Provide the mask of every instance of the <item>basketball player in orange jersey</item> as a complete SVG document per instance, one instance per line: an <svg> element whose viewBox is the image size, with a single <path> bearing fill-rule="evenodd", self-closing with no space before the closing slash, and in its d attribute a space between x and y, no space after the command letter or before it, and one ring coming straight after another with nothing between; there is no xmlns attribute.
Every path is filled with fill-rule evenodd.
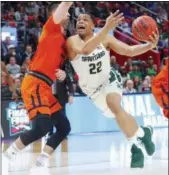
<svg viewBox="0 0 169 175"><path fill-rule="evenodd" d="M120 128L125 135L127 139L131 141L132 145L131 151L132 155L131 164L131 168L144 168L144 155L142 151L139 147L141 142L144 146L149 156L155 152L155 146L152 140L152 132L151 128L147 127L139 127L134 117L129 114L123 109L121 105L122 93L122 79L119 73L110 67L110 57L109 50L111 49L120 54L125 55L131 57L142 54L152 49L157 45L159 36L158 33L153 33L150 37L150 41L145 44L141 44L133 46L130 46L116 39L115 37L108 34L109 32L121 23L124 18L123 14L119 14L119 11L114 12L116 13L110 15L106 20L105 26L96 34L93 33L94 25L91 14L82 14L78 16L76 27L77 35L69 37L67 41L67 46L68 56L79 78L79 83L84 93L86 93L96 106L103 111L104 114L109 117L113 117L113 113Z"/></svg>
<svg viewBox="0 0 169 175"><path fill-rule="evenodd" d="M167 118L169 118L169 58L168 56L165 60L165 65L158 75L153 79L152 84L152 92L156 100L159 105L163 110L164 116Z"/></svg>
<svg viewBox="0 0 169 175"><path fill-rule="evenodd" d="M18 96L16 92L16 88L14 83L13 80L13 79L8 72L4 63L4 62L1 61L1 70L3 75L4 73L4 77L5 76L10 89L12 92L12 97L17 103L18 99Z"/></svg>
<svg viewBox="0 0 169 175"><path fill-rule="evenodd" d="M56 3L48 7L51 9L49 10L53 12L44 26L35 55L32 59L29 67L30 71L23 81L21 89L22 93L22 97L30 119L35 125L33 129L20 135L20 136L10 148L4 154L10 159L20 151L33 142L41 138L47 134L53 128L53 124L51 119L54 117L56 118L55 125L58 131L49 138L42 152L38 158L35 165L31 170L31 174L32 173L36 172L36 174L39 172L46 175L48 174L47 164L49 157L66 136L70 133L70 124L67 118L63 117L64 116L55 117L56 112L61 109L61 107L56 98L53 96L51 86L56 78L55 73L56 69L58 69L63 60L65 39L63 34L64 30L67 26L69 18L69 14L68 11L72 4L72 2L63 2L57 7Z"/></svg>

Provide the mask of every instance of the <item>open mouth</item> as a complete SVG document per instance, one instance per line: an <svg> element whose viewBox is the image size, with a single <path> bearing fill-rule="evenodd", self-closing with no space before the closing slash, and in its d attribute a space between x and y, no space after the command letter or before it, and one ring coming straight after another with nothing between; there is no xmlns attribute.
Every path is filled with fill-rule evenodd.
<svg viewBox="0 0 169 175"><path fill-rule="evenodd" d="M86 28L83 26L78 26L78 28L76 29L80 30L84 30Z"/></svg>

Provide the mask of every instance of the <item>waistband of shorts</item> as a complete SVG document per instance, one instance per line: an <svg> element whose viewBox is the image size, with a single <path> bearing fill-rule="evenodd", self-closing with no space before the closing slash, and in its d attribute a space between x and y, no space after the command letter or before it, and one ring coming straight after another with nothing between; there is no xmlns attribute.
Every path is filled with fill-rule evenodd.
<svg viewBox="0 0 169 175"><path fill-rule="evenodd" d="M38 78L46 83L50 86L52 86L53 82L53 80L52 80L47 76L42 73L34 71L29 71L28 74L29 75L33 76L37 78Z"/></svg>

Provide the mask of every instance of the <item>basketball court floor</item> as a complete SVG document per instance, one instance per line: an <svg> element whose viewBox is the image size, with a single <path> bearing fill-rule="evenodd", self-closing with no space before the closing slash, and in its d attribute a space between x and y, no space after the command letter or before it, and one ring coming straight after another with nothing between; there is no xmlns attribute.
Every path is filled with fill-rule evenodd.
<svg viewBox="0 0 169 175"><path fill-rule="evenodd" d="M50 171L51 175L161 175L168 175L168 128L164 128L162 129L155 129L154 132L153 138L156 144L156 150L155 154L151 157L145 157L145 165L144 169L136 169L132 170L129 168L130 160L130 146L125 139L123 135L119 132L96 133L80 135L70 135L67 140L64 141L56 151L51 158L50 163ZM45 143L45 139L37 142L27 148L21 153L17 156L15 161L12 163L10 163L10 170L9 175L29 175L29 170L31 166L34 162L41 151ZM11 140L5 140L2 145L2 149L6 150L9 145L11 144Z"/></svg>

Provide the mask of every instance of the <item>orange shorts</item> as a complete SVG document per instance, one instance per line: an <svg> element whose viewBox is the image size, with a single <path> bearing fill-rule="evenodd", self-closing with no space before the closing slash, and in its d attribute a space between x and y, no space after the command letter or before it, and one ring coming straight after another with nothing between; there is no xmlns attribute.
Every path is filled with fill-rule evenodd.
<svg viewBox="0 0 169 175"><path fill-rule="evenodd" d="M167 69L164 69L153 79L152 84L152 92L158 104L163 110L164 116L168 118L169 118L169 88L168 77L169 79L168 74L168 66Z"/></svg>
<svg viewBox="0 0 169 175"><path fill-rule="evenodd" d="M46 114L50 115L55 112L61 109L61 106L58 101L54 96L52 93L52 89L47 83L40 79L30 75L27 75L24 79L22 83L21 90L23 101L25 105L26 110L27 110L29 115L29 119L32 120L37 114L39 112L42 114Z"/></svg>

